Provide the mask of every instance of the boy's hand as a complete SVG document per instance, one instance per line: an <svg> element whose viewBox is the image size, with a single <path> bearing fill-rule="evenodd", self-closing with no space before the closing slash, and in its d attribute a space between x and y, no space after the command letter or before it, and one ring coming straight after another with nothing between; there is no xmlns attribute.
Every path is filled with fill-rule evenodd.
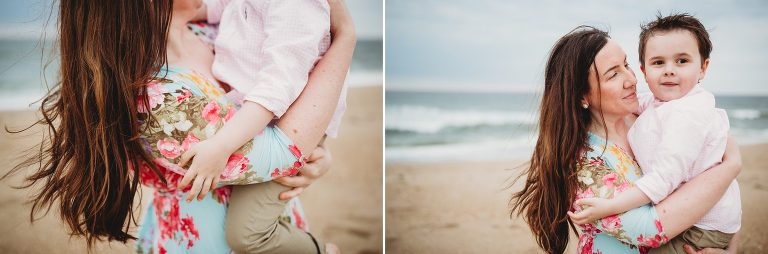
<svg viewBox="0 0 768 254"><path fill-rule="evenodd" d="M610 215L615 214L613 210L613 205L611 199L597 198L583 198L575 201L575 205L580 206L588 206L588 207L576 213L567 212L568 215L575 224L579 225L583 224L587 224Z"/></svg>
<svg viewBox="0 0 768 254"><path fill-rule="evenodd" d="M190 182L194 179L192 186L187 198L188 203L197 195L198 200L202 200L209 191L215 188L219 181L220 172L225 168L230 155L231 155L224 146L212 139L206 139L192 146L189 150L182 154L181 159L178 165L183 167L192 159L192 163L182 179L179 183L178 189L182 190L188 186Z"/></svg>

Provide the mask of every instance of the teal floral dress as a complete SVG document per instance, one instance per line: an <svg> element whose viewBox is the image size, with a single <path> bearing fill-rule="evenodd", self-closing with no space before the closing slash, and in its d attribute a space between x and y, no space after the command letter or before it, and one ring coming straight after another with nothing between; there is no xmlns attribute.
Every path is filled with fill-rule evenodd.
<svg viewBox="0 0 768 254"><path fill-rule="evenodd" d="M151 154L155 164L166 181L162 181L148 165L140 165L140 183L155 190L141 221L136 246L136 253L231 253L225 238L225 221L231 185L249 184L269 181L278 177L295 175L305 161L301 153L288 137L279 128L272 126L268 127L230 156L225 169L221 173L219 187L199 202L196 198L188 204L184 199L191 187L181 190L176 188L186 170L176 165L183 153L193 145L212 136L228 120L233 116L238 106L232 103L217 84L192 70L171 66L163 69L155 82L147 84L148 104L138 100L140 116L150 111L155 119L151 123L145 119L141 126L147 127L141 136L145 150ZM300 202L295 198L289 201L281 218L304 230L308 230Z"/></svg>
<svg viewBox="0 0 768 254"><path fill-rule="evenodd" d="M654 207L648 204L620 214L608 216L589 224L577 225L580 229L578 248L578 252L583 254L590 253L646 253L651 248L658 247L668 241ZM639 179L643 175L640 167L628 153L614 144L590 132L587 137L589 145L579 162L577 171L578 181L577 199L593 197L609 198L633 186L633 182ZM581 207L573 205L571 211L581 211Z"/></svg>

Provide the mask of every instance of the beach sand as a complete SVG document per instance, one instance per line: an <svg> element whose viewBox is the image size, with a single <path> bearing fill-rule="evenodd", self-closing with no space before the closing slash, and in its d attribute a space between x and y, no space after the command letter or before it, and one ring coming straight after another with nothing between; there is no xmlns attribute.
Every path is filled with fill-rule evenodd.
<svg viewBox="0 0 768 254"><path fill-rule="evenodd" d="M301 196L312 233L325 241L336 243L344 253L381 253L383 248L382 235L382 86L349 88L348 107L341 128L339 138L326 141L332 152L333 166L327 174L307 189ZM86 253L85 241L80 238L70 238L55 209L30 225L29 218L30 205L24 204L30 194L29 189L17 190L10 187L21 184L25 172L0 182L0 244L0 253ZM0 133L0 172L5 173L12 167L22 149L29 147L40 141L39 128L19 134ZM0 112L0 126L16 130L35 121L35 112ZM114 243L98 243L93 253L133 253L133 243ZM151 190L144 189L144 205Z"/></svg>
<svg viewBox="0 0 768 254"><path fill-rule="evenodd" d="M522 179L510 188L505 188L511 183L510 178L517 176L523 160L500 162L386 163L386 249L392 253L541 253L527 225L521 218L509 217L508 202L512 192L522 189ZM738 178L741 192L743 216L740 238L740 253L768 253L768 176L768 145L749 145L741 147L743 168ZM567 253L575 253L576 238L572 235Z"/></svg>

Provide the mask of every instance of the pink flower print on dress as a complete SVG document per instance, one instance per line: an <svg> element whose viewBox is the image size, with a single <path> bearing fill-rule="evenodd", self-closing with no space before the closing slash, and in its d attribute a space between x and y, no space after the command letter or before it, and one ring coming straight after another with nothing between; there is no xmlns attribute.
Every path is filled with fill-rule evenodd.
<svg viewBox="0 0 768 254"><path fill-rule="evenodd" d="M600 157L593 157L589 159L589 165L595 166L604 165L604 162L602 158Z"/></svg>
<svg viewBox="0 0 768 254"><path fill-rule="evenodd" d="M289 149L296 158L301 158L302 154L301 152L296 145L288 145Z"/></svg>
<svg viewBox="0 0 768 254"><path fill-rule="evenodd" d="M617 229L621 227L621 221L618 215L613 215L606 217L601 220L602 226L605 230L611 232L615 232L616 230Z"/></svg>
<svg viewBox="0 0 768 254"><path fill-rule="evenodd" d="M174 139L169 138L165 138L163 139L158 141L157 144L157 148L162 155L167 158L172 159L176 158L177 157L181 154L181 150L178 142Z"/></svg>
<svg viewBox="0 0 768 254"><path fill-rule="evenodd" d="M202 117L207 121L210 123L214 123L218 121L220 119L219 115L220 107L215 101L210 101L204 108L202 112Z"/></svg>
<svg viewBox="0 0 768 254"><path fill-rule="evenodd" d="M224 117L224 121L226 122L230 120L233 117L236 110L231 106L227 107L227 112L225 116Z"/></svg>
<svg viewBox="0 0 768 254"><path fill-rule="evenodd" d="M653 236L648 238L647 238L642 235L638 236L637 241L642 245L649 246L647 247L655 248L660 246L668 241L667 237L660 234L657 234Z"/></svg>
<svg viewBox="0 0 768 254"><path fill-rule="evenodd" d="M583 254L592 254L593 241L593 237L586 234L582 234L579 241L582 244L580 253Z"/></svg>
<svg viewBox="0 0 768 254"><path fill-rule="evenodd" d="M293 206L292 208L292 212L295 219L296 224L295 222L296 227L305 231L307 231L306 224L296 206Z"/></svg>
<svg viewBox="0 0 768 254"><path fill-rule="evenodd" d="M627 183L627 182L623 182L618 186L617 186L615 194L621 193L630 188L630 184Z"/></svg>
<svg viewBox="0 0 768 254"><path fill-rule="evenodd" d="M200 238L199 233L195 227L194 222L192 217L188 215L187 217L181 219L180 229L183 233L183 239L187 239L187 249L188 249L194 246L194 241L199 239Z"/></svg>
<svg viewBox="0 0 768 254"><path fill-rule="evenodd" d="M295 167L296 163L300 163L298 161L293 164L295 165L284 169L282 175L283 176L295 176L297 173L298 175L299 169L301 167Z"/></svg>
<svg viewBox="0 0 768 254"><path fill-rule="evenodd" d="M213 192L212 196L213 195L216 200L220 203L224 204L228 204L228 201L231 194L231 187L229 186L223 186L218 188L216 188Z"/></svg>
<svg viewBox="0 0 768 254"><path fill-rule="evenodd" d="M150 82L147 86L147 92L149 100L149 109L153 109L164 102L164 96L163 94L164 90L162 85L158 82L156 81L152 81L154 82Z"/></svg>
<svg viewBox="0 0 768 254"><path fill-rule="evenodd" d="M663 232L662 224L661 224L660 220L656 219L658 220L655 220L655 225L659 233L660 231L660 233Z"/></svg>
<svg viewBox="0 0 768 254"><path fill-rule="evenodd" d="M181 150L184 151L188 151L191 146L196 144L200 142L200 141L194 134L190 133L189 133L181 145Z"/></svg>
<svg viewBox="0 0 768 254"><path fill-rule="evenodd" d="M615 173L611 173L604 175L602 178L603 184L606 186L613 186L614 183L617 179L617 174Z"/></svg>
<svg viewBox="0 0 768 254"><path fill-rule="evenodd" d="M246 171L247 171L247 166L249 162L249 159L241 154L232 154L229 158L225 168L220 177L225 180L230 180L235 179Z"/></svg>
<svg viewBox="0 0 768 254"><path fill-rule="evenodd" d="M182 94L177 96L177 102L181 102L187 99L192 96L191 92L189 90L183 89L182 92Z"/></svg>

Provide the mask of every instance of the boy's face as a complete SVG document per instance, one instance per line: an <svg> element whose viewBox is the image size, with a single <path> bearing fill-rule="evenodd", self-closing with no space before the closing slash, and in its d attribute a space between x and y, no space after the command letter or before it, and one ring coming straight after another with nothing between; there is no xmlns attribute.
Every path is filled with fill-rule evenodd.
<svg viewBox="0 0 768 254"><path fill-rule="evenodd" d="M709 61L707 58L702 65L702 60L698 50L698 44L696 39L692 33L686 30L678 29L675 30L656 33L648 39L645 49L644 66L640 66L643 72L650 89L656 98L662 101L668 101L681 98L689 92L704 77Z"/></svg>

